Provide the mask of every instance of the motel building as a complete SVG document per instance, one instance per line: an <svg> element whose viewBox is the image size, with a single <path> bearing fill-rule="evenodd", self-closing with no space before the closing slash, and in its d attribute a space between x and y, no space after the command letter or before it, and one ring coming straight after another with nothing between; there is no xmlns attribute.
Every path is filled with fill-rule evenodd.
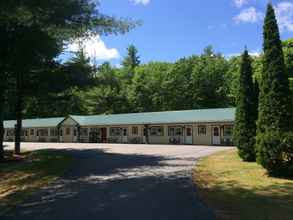
<svg viewBox="0 0 293 220"><path fill-rule="evenodd" d="M168 144L201 145L233 145L232 137L235 112L235 108L224 108L222 109L203 109L197 110L175 111L124 114L102 115L82 116L70 115L66 117L54 118L30 119L23 120L22 141L29 142L50 142L81 143L119 143L142 144ZM16 121L4 121L5 135L5 141L14 141L14 134Z"/></svg>

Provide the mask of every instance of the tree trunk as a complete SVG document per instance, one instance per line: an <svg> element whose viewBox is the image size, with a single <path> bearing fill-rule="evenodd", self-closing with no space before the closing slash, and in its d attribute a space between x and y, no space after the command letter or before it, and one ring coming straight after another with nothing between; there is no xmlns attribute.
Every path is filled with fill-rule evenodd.
<svg viewBox="0 0 293 220"><path fill-rule="evenodd" d="M1 115L0 118L0 161L3 161L4 159L4 147L3 143L4 137L4 127L2 114L3 115L1 112L2 112L2 109L0 109L0 112L1 110L0 115Z"/></svg>
<svg viewBox="0 0 293 220"><path fill-rule="evenodd" d="M22 127L22 99L23 95L22 86L22 74L20 73L17 74L16 85L16 95L17 93L16 100L16 109L15 107L16 113L16 121L15 132L15 154L20 154L21 137Z"/></svg>
<svg viewBox="0 0 293 220"><path fill-rule="evenodd" d="M6 80L4 75L4 73L0 73L1 74L3 74L0 76L4 76L4 77L1 77L0 91L0 161L3 161L4 159L4 147L3 143L4 139L4 126L3 117L5 101L5 94Z"/></svg>

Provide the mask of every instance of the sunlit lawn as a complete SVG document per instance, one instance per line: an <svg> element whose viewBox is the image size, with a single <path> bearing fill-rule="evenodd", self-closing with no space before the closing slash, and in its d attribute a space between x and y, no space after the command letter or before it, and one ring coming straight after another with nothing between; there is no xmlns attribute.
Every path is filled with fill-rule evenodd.
<svg viewBox="0 0 293 220"><path fill-rule="evenodd" d="M42 187L48 185L52 181L62 175L70 166L71 162L71 158L67 153L63 151L43 150L32 152L27 152L22 154L23 160L18 162L12 162L0 163L0 215L13 207L24 199L28 197L32 192Z"/></svg>
<svg viewBox="0 0 293 220"><path fill-rule="evenodd" d="M256 163L246 163L241 161L235 150L219 153L205 158L201 160L194 170L194 181L197 185L201 197L208 205L216 210L217 216L221 219L267 219L293 220L293 180L273 178L267 176L265 170Z"/></svg>

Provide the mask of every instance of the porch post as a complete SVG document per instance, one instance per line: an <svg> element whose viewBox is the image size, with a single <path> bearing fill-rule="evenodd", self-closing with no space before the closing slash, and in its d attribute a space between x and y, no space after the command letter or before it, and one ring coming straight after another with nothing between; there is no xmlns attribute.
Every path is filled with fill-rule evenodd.
<svg viewBox="0 0 293 220"><path fill-rule="evenodd" d="M146 131L145 136L146 140L146 144L149 144L149 125L144 125L144 127Z"/></svg>
<svg viewBox="0 0 293 220"><path fill-rule="evenodd" d="M77 126L77 142L80 143L81 141L81 136L80 132L81 128L78 124Z"/></svg>
<svg viewBox="0 0 293 220"><path fill-rule="evenodd" d="M59 143L60 141L60 126L57 126L58 140Z"/></svg>

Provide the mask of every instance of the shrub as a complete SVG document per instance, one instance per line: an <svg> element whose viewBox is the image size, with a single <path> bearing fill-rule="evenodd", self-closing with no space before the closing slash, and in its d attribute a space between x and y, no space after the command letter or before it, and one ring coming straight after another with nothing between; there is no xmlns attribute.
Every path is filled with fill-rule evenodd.
<svg viewBox="0 0 293 220"><path fill-rule="evenodd" d="M280 132L275 131L266 132L259 135L257 139L258 141L258 146L262 146L257 149L257 155L258 161L263 167L267 169L269 175L278 176L293 176L293 132L289 132L281 134Z"/></svg>

